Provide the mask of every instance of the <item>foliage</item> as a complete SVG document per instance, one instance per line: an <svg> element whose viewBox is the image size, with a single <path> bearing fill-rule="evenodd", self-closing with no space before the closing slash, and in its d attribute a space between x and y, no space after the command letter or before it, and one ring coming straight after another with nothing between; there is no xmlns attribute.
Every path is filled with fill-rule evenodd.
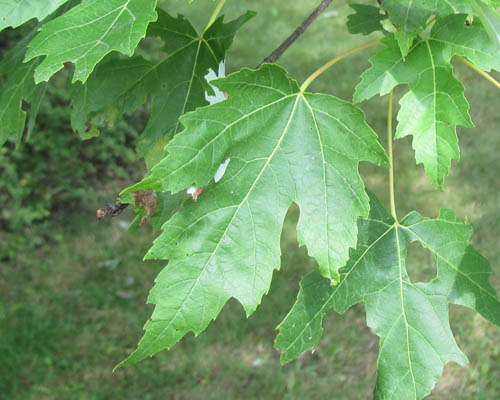
<svg viewBox="0 0 500 400"><path fill-rule="evenodd" d="M165 347L169 348L190 330L199 333L216 317L225 303L232 297L240 300L248 316L254 311L269 288L274 268L279 266L279 242L284 216L293 200L302 208L298 227L299 243L307 245L310 254L317 259L322 273L334 281L338 281L338 268L345 264L349 247L354 247L357 234L355 224L357 216L367 216L368 200L356 168L361 160L382 164L387 162L374 133L364 122L362 113L351 105L332 96L302 93L296 82L290 79L280 67L265 64L259 71L243 70L215 84L230 96L228 100L185 116L181 121L186 129L167 146L169 156L153 168L151 176L129 190L151 189L176 192L193 182L197 187L206 186L218 167L213 161L229 156L230 161L224 182L208 187L202 201L186 203L183 212L175 216L163 226L164 231L146 257L157 259L169 259L168 266L158 279L148 301L158 304L151 321L146 324L146 335L129 361L138 361ZM201 233L213 239L207 242L195 239ZM198 315L197 304L204 304L203 316ZM166 297L164 287L175 287ZM261 204L273 205L263 211ZM267 130L264 140L258 133ZM234 266L229 271L226 264ZM198 135L204 129L204 136Z"/></svg>
<svg viewBox="0 0 500 400"><path fill-rule="evenodd" d="M137 144L140 155L145 157L149 173L142 181L122 191L123 201L133 202L140 219L149 217L156 226L166 221L147 258L170 260L157 279L148 301L157 305L137 350L120 365L137 362L175 344L189 331L199 334L215 319L229 299L235 297L250 316L270 287L273 271L280 267L280 234L285 214L293 201L299 206L298 239L319 266L304 278L296 303L280 327L276 346L283 349L283 361L288 361L319 342L322 331L322 317L331 307L340 312L361 301L366 307L367 323L381 337L375 398L423 398L430 393L447 362L466 363L466 358L455 342L448 320L448 303L467 305L495 324L500 324L500 305L495 290L489 285L490 266L470 245L471 228L447 208L435 219L428 219L413 211L401 220L396 216L392 143L392 90L399 84L408 84L408 93L401 98L395 139L412 135L416 158L440 191L453 159L459 159L456 126L472 126L462 84L454 75L450 59L461 56L466 64L500 87L486 71L499 70L498 0L455 0L443 2L384 0L380 8L357 6L349 24L350 32L368 34L382 30L384 47L371 59L372 66L364 73L354 95L354 102L389 93L387 157L360 109L329 94L307 92L310 83L326 69L351 54L379 43L373 42L351 50L322 66L300 85L280 67L266 64L255 70L243 69L227 77L209 83L205 78L223 62L237 30L253 15L249 13L225 25L217 15L225 1L219 3L200 37L186 18L168 16L151 0L116 0L104 3L86 0L67 11L63 10L19 42L0 65L0 73L7 77L0 104L4 104L2 142L14 135L18 144L23 136L26 116L21 103L31 101L31 115L36 115L44 90L43 83L70 61L75 65L72 81L73 126L85 139L97 135L105 120L113 122L152 98L151 117ZM389 167L390 215L372 194L370 202L357 167L362 160ZM436 259L438 275L427 283L412 282L405 266L406 244L418 240ZM164 56L152 61L140 56L124 59L112 50L131 57L143 35L162 39ZM224 94L220 103L206 106L214 86ZM35 7L20 20L41 16ZM180 194L192 185L192 199Z"/></svg>
<svg viewBox="0 0 500 400"><path fill-rule="evenodd" d="M203 40L188 20L181 16L174 18L159 9L159 19L148 27L148 37L159 37L164 45L162 49L166 54L163 59L150 61L138 56L127 59L119 59L112 55L101 63L86 85L76 84L72 96L73 105L72 126L83 138L98 135L99 116L105 115L107 120L119 118L123 113L135 109L144 103L147 95L151 95L152 108L150 118L138 144L138 153L146 158L147 165L151 167L165 156L163 149L170 138L183 129L178 118L186 112L193 111L196 107L209 104L205 97L205 90L211 90L204 77L209 69L216 70L220 63L224 61L226 53L238 28L254 15L249 13L230 23L224 23L220 17L203 35ZM88 121L92 121L89 133Z"/></svg>
<svg viewBox="0 0 500 400"><path fill-rule="evenodd" d="M396 133L396 138L413 135L416 160L423 163L426 171L432 181L438 188L442 188L444 177L448 175L452 159L459 159L458 140L456 136L456 125L473 126L468 111L469 105L463 94L464 90L462 84L452 75L451 56L456 55L464 56L486 71L493 69L500 70L500 47L490 41L480 22L466 25L466 15L452 15L438 20L434 25L429 37L415 43L404 61L393 36L382 39L386 49L381 50L371 59L372 67L363 74L361 82L357 87L354 96L354 102L360 102L378 94L384 95L390 92L397 84L407 83L411 90L400 100L401 108L398 115L399 124Z"/></svg>
<svg viewBox="0 0 500 400"><path fill-rule="evenodd" d="M321 321L325 313L332 308L341 313L360 301L365 303L368 324L380 337L377 379L375 398L422 398L429 394L446 363L452 361L464 365L468 360L457 346L449 325L448 302L467 306L478 311L483 317L496 324L500 324L499 303L497 295L489 283L491 269L486 260L469 245L471 227L462 223L451 210L442 209L437 219L426 219L415 212L410 213L400 223L396 222L376 199L372 198L370 218L359 222L359 242L356 251L351 254L350 261L342 271L339 284L333 287L316 272L312 272L303 279L296 304L279 327L281 332L276 341L276 347L283 349L282 361L286 362L298 356L309 347L318 343L322 333ZM418 241L435 255L438 270L437 278L427 283L412 283L405 267L406 252L406 242Z"/></svg>
<svg viewBox="0 0 500 400"><path fill-rule="evenodd" d="M88 191L88 185L94 186L97 191L101 186L118 179L122 180L134 174L134 162L136 157L131 148L137 137L135 129L128 124L120 123L119 130L113 135L106 134L98 141L81 142L75 134L69 130L68 94L65 90L50 87L48 95L50 101L42 104L38 126L29 141L22 148L16 149L14 142L9 142L0 151L0 201L3 205L0 216L0 227L3 244L0 251L0 258L6 257L13 258L23 251L39 246L52 237L50 215L63 213L93 199L95 192Z"/></svg>
<svg viewBox="0 0 500 400"><path fill-rule="evenodd" d="M0 31L8 27L16 27L34 18L36 18L41 21L56 10L60 6L69 0L40 0L32 1L28 3L16 0L4 0L0 5L0 15L2 15L0 22Z"/></svg>

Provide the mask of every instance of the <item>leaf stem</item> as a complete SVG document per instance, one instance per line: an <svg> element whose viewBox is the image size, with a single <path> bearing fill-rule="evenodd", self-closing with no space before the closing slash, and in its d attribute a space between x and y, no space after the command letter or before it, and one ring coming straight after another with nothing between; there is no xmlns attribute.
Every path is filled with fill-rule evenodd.
<svg viewBox="0 0 500 400"><path fill-rule="evenodd" d="M471 62L464 58L459 56L456 56L457 59L470 68L479 74L491 83L498 89L500 90L500 82L498 81L489 74Z"/></svg>
<svg viewBox="0 0 500 400"><path fill-rule="evenodd" d="M365 49L373 47L379 44L381 41L375 41L369 42L355 48L349 50L337 56L322 66L318 69L306 79L300 88L301 92L305 92L308 87L314 80L328 69L340 61L349 56Z"/></svg>
<svg viewBox="0 0 500 400"><path fill-rule="evenodd" d="M390 163L389 176L389 185L390 207L391 214L397 223L398 220L396 211L395 200L394 170L393 144L393 137L392 139L393 131L393 89L389 94L388 105L387 128L388 154L389 159Z"/></svg>
<svg viewBox="0 0 500 400"><path fill-rule="evenodd" d="M215 21L217 18L221 10L225 4L226 0L220 0L213 12L207 25L205 29L205 31L207 31Z"/></svg>

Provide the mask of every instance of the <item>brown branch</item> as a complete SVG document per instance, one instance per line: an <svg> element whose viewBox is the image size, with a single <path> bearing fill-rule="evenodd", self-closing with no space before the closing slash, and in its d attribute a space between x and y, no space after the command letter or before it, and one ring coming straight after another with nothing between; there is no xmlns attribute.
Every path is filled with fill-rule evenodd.
<svg viewBox="0 0 500 400"><path fill-rule="evenodd" d="M314 20L331 4L332 0L323 0L317 8L307 17L287 39L267 57L264 60L258 67L264 63L273 63L278 60L285 51L303 34Z"/></svg>

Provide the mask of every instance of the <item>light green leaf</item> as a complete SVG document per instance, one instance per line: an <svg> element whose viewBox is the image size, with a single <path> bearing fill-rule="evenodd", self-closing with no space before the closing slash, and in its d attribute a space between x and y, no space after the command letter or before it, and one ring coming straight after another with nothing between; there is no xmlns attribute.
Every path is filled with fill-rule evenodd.
<svg viewBox="0 0 500 400"><path fill-rule="evenodd" d="M426 23L432 15L438 15L443 16L460 13L471 13L471 6L468 0L452 0L440 1L418 0L384 0L381 7L387 11L391 22L401 29L397 36L398 43L403 56L406 56L413 41L419 31L425 28Z"/></svg>
<svg viewBox="0 0 500 400"><path fill-rule="evenodd" d="M493 41L500 47L500 13L491 5L484 4L481 0L471 0L472 6L475 14L479 16L487 31ZM495 6L498 7L498 4Z"/></svg>
<svg viewBox="0 0 500 400"><path fill-rule="evenodd" d="M144 103L148 94L152 95L152 110L150 118L138 144L138 153L146 158L147 166L151 167L165 156L164 147L173 136L183 129L178 119L181 115L198 107L209 104L205 98L205 92L211 90L204 77L210 69L217 71L219 65L225 58L237 30L255 14L250 12L231 22L225 24L222 17L217 19L203 35L199 35L189 21L181 16L174 18L158 9L159 20L149 26L148 35L160 37L165 43L164 49L167 54L160 62L148 61L139 56L128 59L119 59L113 55L108 56L96 69L85 84L76 83L72 96L73 107L72 118L72 126L80 135L84 135L89 129L97 132L102 120L111 121L120 118L122 114L136 108Z"/></svg>
<svg viewBox="0 0 500 400"><path fill-rule="evenodd" d="M410 32L401 30L397 30L399 31L394 32L394 36L399 46L399 48L404 59L408 54L417 36L418 35L414 32Z"/></svg>
<svg viewBox="0 0 500 400"><path fill-rule="evenodd" d="M68 1L68 0L0 0L0 31L8 27L16 27L31 19L36 18L40 21L56 10L60 6Z"/></svg>
<svg viewBox="0 0 500 400"><path fill-rule="evenodd" d="M433 15L446 16L451 14L464 13L470 13L472 9L469 0L452 0L440 1L418 0L384 0L381 7L387 11L392 22L406 31L414 31L425 28L426 21Z"/></svg>
<svg viewBox="0 0 500 400"><path fill-rule="evenodd" d="M167 147L169 156L152 169L152 176L126 191L150 189L177 192L193 184L207 187L197 201L187 200L182 210L164 225L164 231L145 258L169 259L168 265L159 275L148 301L157 305L152 317L145 327L146 332L137 349L124 363L137 362L165 348L170 348L190 330L199 335L218 314L225 303L232 297L241 302L248 316L254 311L269 288L273 270L280 266L280 235L284 217L291 203L296 202L301 210L298 226L299 243L307 246L310 255L317 259L321 273L334 281L338 281L338 269L347 262L349 248L356 246L356 218L368 214L368 199L358 172L358 163L363 160L387 165L387 159L373 132L365 123L362 112L348 103L329 95L301 93L297 82L287 77L286 72L276 65L265 64L257 71L245 69L215 83L218 88L229 95L228 100L186 114L180 121L187 129L174 137ZM221 181L216 184L210 183L221 162L228 158L230 162Z"/></svg>
<svg viewBox="0 0 500 400"><path fill-rule="evenodd" d="M113 51L118 51L129 56L132 55L140 39L145 36L146 29L149 23L156 20L156 0L86 0L63 15L43 25L39 33L31 42L26 57L26 62L38 56L46 56L42 62L35 70L35 82L47 81L54 74L62 68L64 62L73 62L75 66L73 82L79 80L83 82L88 78L96 65L107 54Z"/></svg>
<svg viewBox="0 0 500 400"><path fill-rule="evenodd" d="M445 176L449 174L452 159L458 160L460 155L456 130L457 125L473 127L468 111L470 106L464 96L464 87L459 81L455 79L447 57L442 57L444 44L427 41L415 49L407 58L407 72L417 78L410 83L411 89L400 101L401 108L398 117L399 123L395 135L397 139L413 134L413 145L416 161L423 164L427 174L435 186L441 188Z"/></svg>
<svg viewBox="0 0 500 400"><path fill-rule="evenodd" d="M437 20L432 32L432 36L431 40L442 43L446 45L443 49L447 58L453 55L459 55L467 58L472 62L484 70L488 71L495 70L500 71L500 47L490 38L481 21L475 20L471 25L466 25L466 15L457 15Z"/></svg>
<svg viewBox="0 0 500 400"><path fill-rule="evenodd" d="M453 15L445 18L438 18L429 38L420 40L413 46L405 61L399 51L398 45L392 35L381 40L385 47L370 60L372 67L363 73L361 83L357 86L354 96L355 102L363 101L377 94L385 95L397 85L405 83L409 85L410 91L401 99L401 109L398 115L399 124L396 134L397 138L414 135L413 145L417 162L423 163L427 174L438 188L442 187L444 177L448 175L452 159L459 159L458 140L456 136L456 125L471 127L472 123L468 112L469 106L463 94L464 89L461 83L454 78L450 59L454 55L465 56L485 69L500 69L500 49L493 44L481 24L476 22L470 26L465 25L466 15Z"/></svg>
<svg viewBox="0 0 500 400"><path fill-rule="evenodd" d="M382 31L384 30L382 26L381 21L385 20L387 17L379 12L382 10L378 7L360 4L350 4L350 7L354 9L355 13L348 16L347 26L348 30L351 34L360 34L367 35L376 31Z"/></svg>
<svg viewBox="0 0 500 400"><path fill-rule="evenodd" d="M342 314L354 304L361 302L365 304L368 325L380 336L380 342L375 399L422 399L430 393L441 373L444 365L451 361L464 365L468 360L457 346L449 325L448 302L460 304L473 308L490 321L500 325L500 303L496 293L489 283L491 270L488 264L469 244L471 228L461 222L451 210L442 209L437 219L425 219L413 211L398 225L372 195L370 218L358 222L359 236L357 249L351 252L351 258L347 266L341 270L341 279L339 285L333 287L315 271L303 279L297 301L288 315L279 326L280 332L276 340L276 347L283 350L281 361L287 362L319 343L322 333L322 317L332 308ZM415 239L433 253L437 261L438 276L429 283L412 283L405 268L406 243Z"/></svg>

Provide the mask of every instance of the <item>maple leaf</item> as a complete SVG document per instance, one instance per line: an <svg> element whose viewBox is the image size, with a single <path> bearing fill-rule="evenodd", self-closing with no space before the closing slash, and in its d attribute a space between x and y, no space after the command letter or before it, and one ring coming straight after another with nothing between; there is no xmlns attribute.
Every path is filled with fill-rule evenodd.
<svg viewBox="0 0 500 400"><path fill-rule="evenodd" d="M452 159L459 159L458 140L456 136L456 126L461 125L469 127L473 126L468 112L469 106L465 98L463 85L454 77L451 62L452 55L464 56L485 70L500 69L500 49L490 39L480 22L475 21L470 27L465 25L466 15L454 15L437 19L429 38L421 39L414 45L405 60L402 56L392 34L381 41L385 47L370 59L372 66L362 74L362 78L354 93L354 101L359 102L378 94L385 95L396 86L405 82L411 90L400 100L401 108L398 115L399 124L396 133L396 139L413 134L413 145L417 162L423 163L427 174L436 187L441 188L445 177L449 172Z"/></svg>
<svg viewBox="0 0 500 400"><path fill-rule="evenodd" d="M449 324L448 302L471 307L496 325L500 325L500 304L497 294L489 282L491 269L487 261L469 245L471 227L461 222L451 210L442 209L437 219L427 219L412 211L400 224L395 221L372 194L369 219L359 221L358 249L351 251L351 258L346 267L341 269L340 283L334 287L316 271L303 278L297 300L292 309L279 326L280 332L275 343L276 347L283 350L280 360L285 364L309 348L317 346L322 334L322 318L332 308L341 314L356 303L363 302L366 310L368 326L372 327L380 338L375 399L421 399L429 394L442 372L443 366L451 361L464 365L468 360L457 346ZM437 277L428 283L412 283L405 268L406 242L418 241L434 254L437 264Z"/></svg>
<svg viewBox="0 0 500 400"><path fill-rule="evenodd" d="M29 116L25 139L28 140L34 128L36 119L40 106L45 94L47 87L46 83L35 83L33 76L36 68L40 63L41 59L36 59L23 63L28 44L33 38L42 24L38 24L21 40L11 49L5 54L0 62L0 77L5 77L0 94L0 145L1 147L10 136L15 136L17 145L21 145L26 124L26 113L23 109L23 102L30 103ZM45 21L49 21L59 16L68 10L71 4L67 3L49 16Z"/></svg>
<svg viewBox="0 0 500 400"><path fill-rule="evenodd" d="M36 18L40 21L56 10L56 9L69 0L32 0L28 1L16 0L0 0L0 31L8 27L16 27L31 19Z"/></svg>
<svg viewBox="0 0 500 400"><path fill-rule="evenodd" d="M82 137L87 134L86 122L91 121L93 130L98 130L98 121L104 113L111 119L119 118L123 113L134 109L143 104L148 94L152 95L152 109L149 121L138 143L138 153L146 158L149 169L165 156L164 149L171 137L183 129L179 121L181 115L198 107L209 104L204 93L213 91L204 78L210 69L216 70L224 59L238 29L256 14L249 12L231 22L224 23L222 17L218 18L203 35L198 34L189 21L182 16L175 18L158 9L158 21L149 26L147 36L161 38L164 43L163 50L168 54L158 62L149 61L139 56L128 59L119 59L111 54L99 65L84 85L77 83L72 94L73 109L71 118L73 127Z"/></svg>
<svg viewBox="0 0 500 400"><path fill-rule="evenodd" d="M418 31L424 29L427 21L433 15L445 16L450 14L463 13L469 13L473 10L468 0L455 0L439 1L417 0L385 0L380 6L387 11L391 22L400 28L396 36L397 41L403 57L407 55L414 40L417 36Z"/></svg>
<svg viewBox="0 0 500 400"><path fill-rule="evenodd" d="M228 100L188 113L180 119L186 129L174 137L167 147L169 155L154 167L151 176L124 192L151 189L176 192L193 184L197 187L206 186L203 196L196 201L189 200L184 203L183 211L176 214L163 226L163 231L145 258L169 259L169 263L157 278L148 300L157 305L151 319L145 325L146 332L136 351L120 365L141 360L165 348L170 348L190 330L199 335L218 314L225 303L232 297L241 302L248 316L254 311L269 288L273 270L280 266L280 235L284 217L291 203L296 201L301 211L298 227L299 243L307 246L310 255L317 259L321 273L334 282L338 281L338 269L347 262L349 248L356 246L356 218L368 215L368 198L358 171L358 163L363 160L388 165L387 158L374 133L364 121L362 112L351 104L330 95L303 93L296 82L288 77L282 67L266 63L258 70L244 69L212 84L229 95ZM222 162L227 158L231 160L220 182L208 185Z"/></svg>
<svg viewBox="0 0 500 400"><path fill-rule="evenodd" d="M470 0L475 14L479 16L485 28L493 41L500 47L500 13L496 9L499 5L500 1L486 0L486 4L479 0Z"/></svg>
<svg viewBox="0 0 500 400"><path fill-rule="evenodd" d="M391 22L401 29L395 35L403 57L407 55L412 45L413 41L417 38L419 31L424 30L428 21L431 16L435 15L443 17L452 14L470 14L475 13L483 18L483 11L487 9L488 14L495 11L483 4L483 1L489 6L496 7L500 6L500 0L454 0L439 1L417 0L385 0L380 6L387 11Z"/></svg>
<svg viewBox="0 0 500 400"><path fill-rule="evenodd" d="M40 104L46 89L46 84L35 84L33 77L34 71L40 60L33 60L27 63L23 63L23 59L26 52L27 43L33 38L36 33L36 27L22 40L18 42L16 46L7 52L0 63L0 77L6 77L2 84L2 89L0 92L0 146L2 146L10 136L15 136L17 145L20 145L25 130L26 122L26 111L24 111L22 106L23 102L31 102L30 114L27 133L28 137L33 129Z"/></svg>
<svg viewBox="0 0 500 400"><path fill-rule="evenodd" d="M360 4L350 4L350 7L354 9L355 13L348 16L347 26L348 30L351 34L359 34L367 35L376 31L384 31L381 22L387 18L385 15L381 14L379 7Z"/></svg>
<svg viewBox="0 0 500 400"><path fill-rule="evenodd" d="M127 229L131 232L136 232L143 226L146 221L150 221L153 232L160 232L163 225L182 204L187 197L184 193L171 194L167 192L142 191L130 193L120 198L121 204L132 204L134 208L135 217ZM147 194L145 198L143 194Z"/></svg>
<svg viewBox="0 0 500 400"><path fill-rule="evenodd" d="M54 74L62 68L64 62L73 62L75 67L73 82L79 80L84 82L105 55L115 50L131 57L140 39L144 37L148 24L158 18L155 9L157 0L84 0L81 4L73 8L61 16L43 25L39 33L30 43L25 62L37 57L47 55L35 71L35 82L47 81Z"/></svg>

